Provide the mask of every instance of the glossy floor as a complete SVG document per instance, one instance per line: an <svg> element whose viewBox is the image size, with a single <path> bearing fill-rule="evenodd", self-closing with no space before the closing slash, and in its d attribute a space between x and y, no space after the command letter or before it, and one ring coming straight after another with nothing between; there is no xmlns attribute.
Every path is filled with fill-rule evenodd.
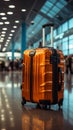
<svg viewBox="0 0 73 130"><path fill-rule="evenodd" d="M65 74L64 98L64 100L62 110L58 111L58 107L56 104L54 107L53 105L51 110L36 109L36 104L28 103L26 103L25 107L22 107L21 102L21 89L20 89L22 73L20 72L0 72L0 130L63 130L67 129L69 130L73 130L73 76L68 76L68 78Z"/></svg>

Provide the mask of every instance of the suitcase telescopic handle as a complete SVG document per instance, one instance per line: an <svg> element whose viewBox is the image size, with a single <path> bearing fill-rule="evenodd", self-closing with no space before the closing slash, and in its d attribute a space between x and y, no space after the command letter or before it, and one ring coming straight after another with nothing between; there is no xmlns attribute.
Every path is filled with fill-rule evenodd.
<svg viewBox="0 0 73 130"><path fill-rule="evenodd" d="M51 47L53 47L53 28L54 24L52 23L46 23L48 24L44 24L42 27L42 34L43 32L42 36L43 34L42 38L43 36L43 41L42 45L44 48L45 44L45 29L46 27L50 27L51 29Z"/></svg>
<svg viewBox="0 0 73 130"><path fill-rule="evenodd" d="M49 23L45 24L42 26L43 28L48 27L53 27L55 25L52 23Z"/></svg>

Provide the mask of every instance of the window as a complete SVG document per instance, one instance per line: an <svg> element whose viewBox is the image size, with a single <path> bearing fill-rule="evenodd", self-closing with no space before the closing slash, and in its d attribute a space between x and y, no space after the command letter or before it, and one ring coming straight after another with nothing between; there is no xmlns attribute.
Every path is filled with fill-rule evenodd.
<svg viewBox="0 0 73 130"><path fill-rule="evenodd" d="M70 49L69 52L69 54L73 54L73 49Z"/></svg>
<svg viewBox="0 0 73 130"><path fill-rule="evenodd" d="M63 42L62 45L62 50L67 50L68 48L68 42Z"/></svg>
<svg viewBox="0 0 73 130"><path fill-rule="evenodd" d="M73 39L73 35L70 35L69 37L69 41Z"/></svg>
<svg viewBox="0 0 73 130"><path fill-rule="evenodd" d="M56 30L55 29L54 32L54 38L57 34Z"/></svg>
<svg viewBox="0 0 73 130"><path fill-rule="evenodd" d="M69 41L69 49L72 49L73 47L73 40Z"/></svg>
<svg viewBox="0 0 73 130"><path fill-rule="evenodd" d="M65 55L68 55L68 50L63 50L63 54Z"/></svg>
<svg viewBox="0 0 73 130"><path fill-rule="evenodd" d="M73 53L73 35L69 36L69 50L70 54Z"/></svg>
<svg viewBox="0 0 73 130"><path fill-rule="evenodd" d="M62 32L64 32L68 30L68 22L65 22L62 26Z"/></svg>
<svg viewBox="0 0 73 130"><path fill-rule="evenodd" d="M73 18L69 20L69 29L72 28L73 28Z"/></svg>
<svg viewBox="0 0 73 130"><path fill-rule="evenodd" d="M68 37L67 37L63 39L62 42L62 50L65 51L63 50L68 50Z"/></svg>
<svg viewBox="0 0 73 130"><path fill-rule="evenodd" d="M54 42L54 48L57 48L58 47L58 43L60 42L56 41L58 42Z"/></svg>
<svg viewBox="0 0 73 130"><path fill-rule="evenodd" d="M62 26L59 26L58 30L57 28L57 32L58 34L62 33Z"/></svg>

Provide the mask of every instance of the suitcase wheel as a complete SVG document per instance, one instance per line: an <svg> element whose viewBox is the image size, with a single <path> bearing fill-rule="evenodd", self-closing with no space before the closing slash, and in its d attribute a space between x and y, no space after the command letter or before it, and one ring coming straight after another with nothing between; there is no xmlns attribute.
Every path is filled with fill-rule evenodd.
<svg viewBox="0 0 73 130"><path fill-rule="evenodd" d="M37 104L36 108L39 109L41 109L40 103L37 103Z"/></svg>
<svg viewBox="0 0 73 130"><path fill-rule="evenodd" d="M47 105L38 103L36 107L38 109L45 109L46 110L47 109Z"/></svg>
<svg viewBox="0 0 73 130"><path fill-rule="evenodd" d="M39 100L39 104L41 105L41 108L47 110L47 108L48 110L47 105L49 105L49 111L51 107L51 101L49 100Z"/></svg>
<svg viewBox="0 0 73 130"><path fill-rule="evenodd" d="M64 98L60 99L58 103L59 109L60 111L62 104L63 106L63 99Z"/></svg>
<svg viewBox="0 0 73 130"><path fill-rule="evenodd" d="M22 97L22 102L21 103L22 105L26 104L26 101L24 97Z"/></svg>

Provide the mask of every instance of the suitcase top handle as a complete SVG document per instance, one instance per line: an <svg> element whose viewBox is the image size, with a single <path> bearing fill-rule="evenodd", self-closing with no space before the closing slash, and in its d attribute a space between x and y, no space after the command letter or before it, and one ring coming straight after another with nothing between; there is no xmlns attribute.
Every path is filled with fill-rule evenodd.
<svg viewBox="0 0 73 130"><path fill-rule="evenodd" d="M55 25L52 23L49 23L45 24L42 26L43 28L48 27L53 27Z"/></svg>

